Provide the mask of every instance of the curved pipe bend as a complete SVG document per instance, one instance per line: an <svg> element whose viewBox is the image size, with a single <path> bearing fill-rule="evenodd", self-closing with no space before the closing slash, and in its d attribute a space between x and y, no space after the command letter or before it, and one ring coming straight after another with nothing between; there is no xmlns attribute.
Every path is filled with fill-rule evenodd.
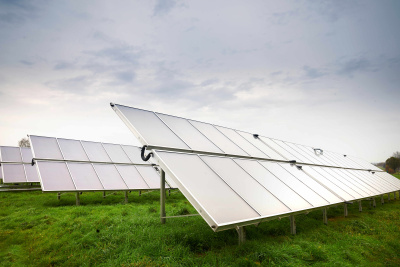
<svg viewBox="0 0 400 267"><path fill-rule="evenodd" d="M145 155L145 151L147 147L147 145L144 145L141 150L141 157L143 161L147 161L149 160L152 155L153 157L153 153L149 153L146 157Z"/></svg>

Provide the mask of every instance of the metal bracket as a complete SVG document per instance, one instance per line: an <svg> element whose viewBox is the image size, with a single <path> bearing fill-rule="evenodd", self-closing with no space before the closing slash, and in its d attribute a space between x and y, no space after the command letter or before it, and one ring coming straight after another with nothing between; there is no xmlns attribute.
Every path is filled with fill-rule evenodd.
<svg viewBox="0 0 400 267"><path fill-rule="evenodd" d="M259 137L259 135L257 134L253 134L253 137L256 139L260 138Z"/></svg>
<svg viewBox="0 0 400 267"><path fill-rule="evenodd" d="M319 148L314 148L314 153L317 155L322 155L323 154L323 150ZM319 153L316 152L319 151Z"/></svg>

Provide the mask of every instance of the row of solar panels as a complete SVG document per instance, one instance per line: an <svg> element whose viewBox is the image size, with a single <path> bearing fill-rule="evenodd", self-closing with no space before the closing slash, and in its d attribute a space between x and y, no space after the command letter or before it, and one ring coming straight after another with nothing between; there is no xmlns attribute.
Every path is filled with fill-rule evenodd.
<svg viewBox="0 0 400 267"><path fill-rule="evenodd" d="M0 177L4 183L30 183L39 182L39 178L35 167L31 166L32 156L31 149L29 148L12 147L6 146L0 146L0 160L1 164Z"/></svg>
<svg viewBox="0 0 400 267"><path fill-rule="evenodd" d="M142 144L148 147L154 155L155 160L177 185L179 189L197 210L214 231L218 231L245 225L253 224L270 219L313 209L325 207L354 200L364 199L400 190L400 180L382 171L371 164L356 158L283 141L273 139L210 124L115 104L110 104L113 108Z"/></svg>
<svg viewBox="0 0 400 267"><path fill-rule="evenodd" d="M34 160L36 164L38 176L44 191L128 190L153 189L160 188L159 172L150 164L155 161L167 175L168 187L178 188L197 210L214 231L222 230L255 223L312 209L325 207L354 200L364 199L400 190L400 180L380 170L371 164L357 158L231 129L206 123L124 106L111 104L113 108L143 145L153 152L153 157L150 163L143 162L138 147L35 136L30 136ZM2 157L3 179L5 166L18 165L22 167L25 173L29 165L28 157L20 150L20 163L15 162L17 153L13 152L5 157L5 161L13 159L5 164Z"/></svg>
<svg viewBox="0 0 400 267"><path fill-rule="evenodd" d="M142 161L140 157L140 148L133 146L110 144L67 139L63 139L35 136L30 136L30 141L36 158L37 168L31 165L32 157L31 148L5 147L0 147L1 172L4 183L40 182L43 191L52 192L111 190L135 190L160 189L159 172L150 164ZM166 184L166 188L171 188L170 184ZM175 183L170 182L173 188Z"/></svg>
<svg viewBox="0 0 400 267"><path fill-rule="evenodd" d="M167 150L175 149L179 149L183 151L192 151L209 152L219 154L226 154L286 161L295 160L298 162L329 166L359 169L368 169L380 171L376 166L357 158L328 151L320 152L311 147L260 136L249 133L211 124L164 114L118 105L115 105L115 110L144 145L153 145L167 148Z"/></svg>

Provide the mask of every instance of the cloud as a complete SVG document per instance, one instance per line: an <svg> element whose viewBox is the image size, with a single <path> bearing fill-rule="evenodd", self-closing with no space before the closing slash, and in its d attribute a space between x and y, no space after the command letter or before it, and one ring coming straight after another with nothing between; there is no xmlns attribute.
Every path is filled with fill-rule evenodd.
<svg viewBox="0 0 400 267"><path fill-rule="evenodd" d="M153 16L160 16L168 14L176 5L176 1L174 0L157 0L153 10Z"/></svg>
<svg viewBox="0 0 400 267"><path fill-rule="evenodd" d="M307 78L314 79L321 77L327 74L319 70L308 66L304 66L303 69Z"/></svg>
<svg viewBox="0 0 400 267"><path fill-rule="evenodd" d="M93 83L93 81L92 77L85 75L80 75L75 77L71 78L55 80L51 81L45 83L46 86L50 88L74 94L85 94L89 92L91 87Z"/></svg>
<svg viewBox="0 0 400 267"><path fill-rule="evenodd" d="M5 23L12 24L19 24L25 22L26 18L22 15L11 12L7 12L9 13L1 13L0 16L0 21Z"/></svg>
<svg viewBox="0 0 400 267"><path fill-rule="evenodd" d="M113 47L106 48L96 51L87 51L86 53L90 55L94 56L94 58L103 58L114 62L125 63L132 65L136 64L141 55L133 46L115 46Z"/></svg>
<svg viewBox="0 0 400 267"><path fill-rule="evenodd" d="M0 14L0 21L4 23L11 24L21 24L25 22L29 19L37 17L38 8L34 5L32 5L31 1L19 0L0 0L0 10L2 11Z"/></svg>
<svg viewBox="0 0 400 267"><path fill-rule="evenodd" d="M60 62L59 62L55 65L53 69L56 70L61 70L70 69L74 68L75 64L71 63L73 62L62 61Z"/></svg>
<svg viewBox="0 0 400 267"><path fill-rule="evenodd" d="M27 66L31 66L35 64L34 63L30 61L24 60L20 60L20 63Z"/></svg>
<svg viewBox="0 0 400 267"><path fill-rule="evenodd" d="M200 84L201 87L205 87L208 86L213 85L219 82L220 80L216 78L212 78L214 79L209 79L202 82Z"/></svg>
<svg viewBox="0 0 400 267"><path fill-rule="evenodd" d="M367 71L371 71L371 64L369 60L361 57L362 58L355 58L342 62L338 62L339 68L335 74L347 76L352 78L355 73L363 72Z"/></svg>
<svg viewBox="0 0 400 267"><path fill-rule="evenodd" d="M9 7L14 7L20 9L28 11L36 9L36 7L31 4L31 1L23 0L0 0L0 6L6 7L11 8Z"/></svg>
<svg viewBox="0 0 400 267"><path fill-rule="evenodd" d="M354 11L357 11L358 8L360 8L360 4L356 1L338 0L323 0L319 1L307 1L308 7L312 12L315 17L318 17L330 22L336 22L345 16L349 15L354 15Z"/></svg>
<svg viewBox="0 0 400 267"><path fill-rule="evenodd" d="M116 72L114 75L115 78L119 81L123 83L132 83L135 78L135 73L132 71L125 71L121 72Z"/></svg>

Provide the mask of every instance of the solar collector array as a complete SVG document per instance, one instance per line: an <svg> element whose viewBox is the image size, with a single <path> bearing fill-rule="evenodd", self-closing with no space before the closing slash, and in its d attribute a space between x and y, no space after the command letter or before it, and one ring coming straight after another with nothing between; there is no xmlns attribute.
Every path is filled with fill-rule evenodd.
<svg viewBox="0 0 400 267"><path fill-rule="evenodd" d="M112 105L116 112L143 144L151 148L157 161L164 171L174 179L180 190L215 231L227 229L240 225L256 223L266 219L337 204L343 202L371 197L399 190L400 185L396 178L382 173L376 167L359 159L327 151L320 151L310 147L265 137L210 124L119 105ZM296 165L288 163L295 160Z"/></svg>
<svg viewBox="0 0 400 267"><path fill-rule="evenodd" d="M39 182L39 178L36 172L35 167L32 167L30 163L32 160L32 153L30 148L20 147L0 146L0 158L1 166L0 177L4 183L28 183Z"/></svg>
<svg viewBox="0 0 400 267"><path fill-rule="evenodd" d="M43 191L54 192L82 191L133 190L160 189L159 175L152 165L142 161L140 157L140 148L132 146L66 139L37 136L30 135L30 139L41 182ZM169 189L169 184L165 186Z"/></svg>

